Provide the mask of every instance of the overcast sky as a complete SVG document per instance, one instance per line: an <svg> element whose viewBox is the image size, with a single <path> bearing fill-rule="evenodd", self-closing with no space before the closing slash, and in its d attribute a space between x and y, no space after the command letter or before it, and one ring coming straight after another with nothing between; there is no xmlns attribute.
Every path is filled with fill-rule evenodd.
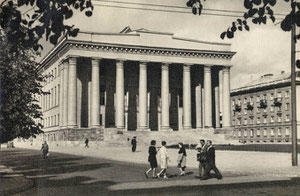
<svg viewBox="0 0 300 196"><path fill-rule="evenodd" d="M168 12L108 7L106 6L116 6L152 9L158 9L189 12L189 9L182 9L163 7L164 6L156 7L117 3L98 1L94 1L95 9L92 18L85 17L83 13L76 13L70 21L82 30L101 32L120 32L124 27L129 26L133 29L145 28L150 30L174 33L177 36L181 36L203 40L216 41L221 42L220 34L229 27L230 23L236 19L232 17L213 16L209 15L194 16L190 13L172 13ZM282 71L290 72L290 32L284 32L280 29L280 25L275 25L268 19L269 25L250 25L250 32L245 31L237 33L234 39L224 41L232 44L232 50L238 53L232 58L231 81L231 88L237 88L262 75L268 73L278 74ZM244 11L242 0L206 0L203 8L229 10L233 10ZM124 0L121 2L127 2L170 5L186 7L186 0ZM283 1L278 1L275 12L285 14L289 12L289 5ZM238 13L227 13L214 11L203 11L210 13L219 14L242 15Z"/></svg>

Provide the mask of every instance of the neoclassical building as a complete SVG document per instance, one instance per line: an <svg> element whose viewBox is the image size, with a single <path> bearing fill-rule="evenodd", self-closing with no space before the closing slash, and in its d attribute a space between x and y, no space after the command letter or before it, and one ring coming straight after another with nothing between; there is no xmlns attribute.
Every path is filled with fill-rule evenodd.
<svg viewBox="0 0 300 196"><path fill-rule="evenodd" d="M43 123L45 134L43 140L64 140L73 137L80 138L84 136L76 136L76 130L98 130L102 131L116 129L123 131L177 131L200 130L207 128L229 128L231 124L230 85L230 75L231 59L235 53L230 50L230 44L225 43L209 42L177 37L170 33L155 32L144 29L132 30L128 27L118 33L79 32L76 38L66 36L48 53L40 63L39 72L47 78L43 90L50 93L39 98L40 104L44 117ZM63 130L68 130L68 134Z"/></svg>

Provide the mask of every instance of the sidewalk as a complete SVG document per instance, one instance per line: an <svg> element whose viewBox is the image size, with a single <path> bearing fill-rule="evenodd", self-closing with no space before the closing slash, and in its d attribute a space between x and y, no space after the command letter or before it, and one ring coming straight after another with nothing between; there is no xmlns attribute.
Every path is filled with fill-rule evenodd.
<svg viewBox="0 0 300 196"><path fill-rule="evenodd" d="M117 183L108 187L109 190L114 192L131 191L153 191L163 189L176 189L180 190L184 189L188 189L192 187L223 186L236 186L257 183L276 183L281 184L295 182L295 178L300 177L300 167L291 167L291 154L287 153L253 152L237 151L216 151L216 163L224 177L222 180L212 179L204 181L192 177L186 178L178 178L167 180L160 180L147 179L136 182ZM50 146L50 152L56 152L84 156L108 159L127 162L131 163L148 164L147 160L148 154L148 147L141 147L139 145L136 152L132 154L130 146L126 147L96 147L84 148L83 146L77 147L70 147ZM187 154L188 158L187 163L187 172L191 169L195 170L198 166L198 162L196 160L196 150L187 150ZM176 166L177 155L178 149L168 149L171 161L170 166ZM28 148L40 150L40 147L28 146ZM144 171L141 171L142 176ZM197 175L195 172L193 175Z"/></svg>
<svg viewBox="0 0 300 196"><path fill-rule="evenodd" d="M0 165L0 195L8 195L24 191L33 187L34 185L34 183L29 179L28 179L21 174L15 174L13 170L3 165Z"/></svg>

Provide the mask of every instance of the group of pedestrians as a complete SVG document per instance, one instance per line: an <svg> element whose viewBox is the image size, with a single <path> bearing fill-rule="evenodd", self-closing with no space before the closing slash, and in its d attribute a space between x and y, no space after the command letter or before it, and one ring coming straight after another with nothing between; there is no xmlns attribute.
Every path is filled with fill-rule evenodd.
<svg viewBox="0 0 300 196"><path fill-rule="evenodd" d="M197 154L197 161L199 161L199 175L195 177L202 179L200 180L205 180L211 177L210 172L212 169L215 173L217 179L222 179L222 176L215 164L215 149L212 145L212 141L208 139L205 144L205 140L201 139L199 144L196 146ZM162 148L161 146L157 152L156 147L156 141L152 139L148 152L149 154L148 158L148 162L150 163L150 168L144 173L146 178L149 178L149 174L152 170L152 178L158 178L163 177L164 179L168 179L167 174L168 163L171 162L168 153L166 146L166 141L162 141ZM185 148L181 141L178 145L179 148L177 162L177 166L179 169L179 176L184 176L186 167L187 155ZM158 152L160 156L160 163L161 171L156 174L156 170L158 166L156 157Z"/></svg>

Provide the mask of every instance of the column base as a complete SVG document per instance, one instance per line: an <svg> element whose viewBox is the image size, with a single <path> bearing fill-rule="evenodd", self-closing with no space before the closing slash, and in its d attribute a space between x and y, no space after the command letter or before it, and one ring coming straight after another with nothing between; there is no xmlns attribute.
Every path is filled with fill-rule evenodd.
<svg viewBox="0 0 300 196"><path fill-rule="evenodd" d="M78 128L78 126L76 125L68 125L67 128Z"/></svg>
<svg viewBox="0 0 300 196"><path fill-rule="evenodd" d="M147 127L139 127L135 130L138 131L152 131Z"/></svg>
<svg viewBox="0 0 300 196"><path fill-rule="evenodd" d="M100 128L101 127L100 124L98 125L92 125L88 128Z"/></svg>
<svg viewBox="0 0 300 196"><path fill-rule="evenodd" d="M173 131L173 129L169 127L161 127L160 131Z"/></svg>

